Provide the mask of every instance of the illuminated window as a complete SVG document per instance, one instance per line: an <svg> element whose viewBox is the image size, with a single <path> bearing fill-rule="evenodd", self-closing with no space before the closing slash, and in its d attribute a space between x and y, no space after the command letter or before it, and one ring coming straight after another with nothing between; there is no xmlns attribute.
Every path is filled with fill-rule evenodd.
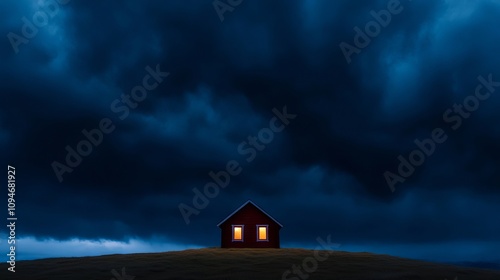
<svg viewBox="0 0 500 280"><path fill-rule="evenodd" d="M268 225L257 225L257 241L268 241Z"/></svg>
<svg viewBox="0 0 500 280"><path fill-rule="evenodd" d="M233 225L232 227L233 241L243 241L243 225Z"/></svg>

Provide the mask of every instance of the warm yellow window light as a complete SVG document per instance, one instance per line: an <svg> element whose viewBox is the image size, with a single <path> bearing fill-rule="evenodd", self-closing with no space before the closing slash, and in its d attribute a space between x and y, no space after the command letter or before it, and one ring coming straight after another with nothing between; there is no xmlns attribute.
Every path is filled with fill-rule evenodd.
<svg viewBox="0 0 500 280"><path fill-rule="evenodd" d="M258 229L258 239L261 240L267 240L267 227L265 226L259 226Z"/></svg>
<svg viewBox="0 0 500 280"><path fill-rule="evenodd" d="M242 240L242 227L240 226L234 226L233 229L233 240Z"/></svg>

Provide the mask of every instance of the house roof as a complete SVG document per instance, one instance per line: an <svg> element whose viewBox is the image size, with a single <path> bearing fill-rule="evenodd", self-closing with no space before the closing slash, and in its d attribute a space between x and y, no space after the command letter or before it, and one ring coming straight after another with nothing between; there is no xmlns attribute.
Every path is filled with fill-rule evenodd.
<svg viewBox="0 0 500 280"><path fill-rule="evenodd" d="M239 211L244 207L249 204L253 205L254 206L263 213L275 222L281 227L284 227L279 222L266 212L250 200L249 200L233 212L227 217L223 220L217 225L219 227L227 220L232 216Z"/></svg>

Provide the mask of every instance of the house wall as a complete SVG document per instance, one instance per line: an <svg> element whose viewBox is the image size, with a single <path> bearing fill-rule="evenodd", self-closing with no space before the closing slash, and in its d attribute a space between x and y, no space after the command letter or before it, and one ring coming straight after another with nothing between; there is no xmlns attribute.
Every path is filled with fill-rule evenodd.
<svg viewBox="0 0 500 280"><path fill-rule="evenodd" d="M279 232L281 227L254 206L250 204L248 204L223 223L220 227L221 229L221 248L280 248ZM269 241L257 241L257 226L262 224L268 224L268 237ZM239 241L232 241L232 225L244 225L243 232L243 242Z"/></svg>

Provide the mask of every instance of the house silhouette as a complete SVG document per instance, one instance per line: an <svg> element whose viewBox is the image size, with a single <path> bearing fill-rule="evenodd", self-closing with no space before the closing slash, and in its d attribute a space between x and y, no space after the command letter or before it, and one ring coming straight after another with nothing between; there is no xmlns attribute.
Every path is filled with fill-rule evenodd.
<svg viewBox="0 0 500 280"><path fill-rule="evenodd" d="M237 209L217 225L221 230L221 248L280 248L280 243L279 230L283 227L280 223L250 200L249 200Z"/></svg>

